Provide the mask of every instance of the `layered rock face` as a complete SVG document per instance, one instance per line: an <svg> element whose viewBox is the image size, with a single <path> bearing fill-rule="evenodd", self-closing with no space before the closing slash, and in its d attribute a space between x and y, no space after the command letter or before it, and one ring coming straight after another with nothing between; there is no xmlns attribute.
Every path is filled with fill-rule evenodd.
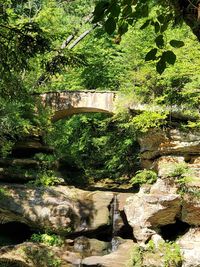
<svg viewBox="0 0 200 267"><path fill-rule="evenodd" d="M200 177L200 133L196 132L190 133L191 132L186 133L176 129L167 129L165 130L153 129L138 139L141 149L141 161L142 167L147 169L152 168L157 170L159 176L163 177L167 175L166 164L171 163L187 162L189 165L195 172L198 177Z"/></svg>

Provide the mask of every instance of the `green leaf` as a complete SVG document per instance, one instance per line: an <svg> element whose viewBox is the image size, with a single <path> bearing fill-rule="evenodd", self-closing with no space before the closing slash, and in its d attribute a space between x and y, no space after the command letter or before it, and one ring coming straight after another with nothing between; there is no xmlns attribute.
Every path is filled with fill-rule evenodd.
<svg viewBox="0 0 200 267"><path fill-rule="evenodd" d="M111 34L115 31L116 27L116 23L114 18L113 17L109 17L105 23L105 29L108 34Z"/></svg>
<svg viewBox="0 0 200 267"><path fill-rule="evenodd" d="M171 46L177 48L183 47L184 46L184 42L179 40L171 40L170 43Z"/></svg>
<svg viewBox="0 0 200 267"><path fill-rule="evenodd" d="M149 26L149 25L151 21L152 20L147 19L149 20L145 20L147 21L139 28L142 30Z"/></svg>
<svg viewBox="0 0 200 267"><path fill-rule="evenodd" d="M172 65L174 65L174 64L176 60L176 56L172 51L168 50L169 51L165 51L163 54L163 58L164 57L166 62Z"/></svg>
<svg viewBox="0 0 200 267"><path fill-rule="evenodd" d="M166 68L166 63L163 57L161 56L160 60L158 61L156 65L156 69L159 74L162 74Z"/></svg>
<svg viewBox="0 0 200 267"><path fill-rule="evenodd" d="M147 53L145 57L145 61L155 60L156 58L157 48L154 48L152 49Z"/></svg>
<svg viewBox="0 0 200 267"><path fill-rule="evenodd" d="M158 48L163 48L164 44L164 42L163 35L160 35L156 37L155 42Z"/></svg>
<svg viewBox="0 0 200 267"><path fill-rule="evenodd" d="M110 13L111 13L113 17L118 17L120 13L120 6L116 3L114 3L110 8Z"/></svg>

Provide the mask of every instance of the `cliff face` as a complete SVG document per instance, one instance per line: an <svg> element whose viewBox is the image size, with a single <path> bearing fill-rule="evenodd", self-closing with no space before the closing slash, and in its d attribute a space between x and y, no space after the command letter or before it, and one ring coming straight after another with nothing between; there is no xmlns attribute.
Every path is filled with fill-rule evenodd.
<svg viewBox="0 0 200 267"><path fill-rule="evenodd" d="M141 163L143 168L153 168L157 170L160 176L164 176L166 175L160 168L163 163L167 163L184 162L188 163L190 168L194 169L197 173L198 177L200 170L200 132L196 131L197 132L183 132L177 129L167 129L163 130L153 129L146 134L139 138L139 141L141 153Z"/></svg>

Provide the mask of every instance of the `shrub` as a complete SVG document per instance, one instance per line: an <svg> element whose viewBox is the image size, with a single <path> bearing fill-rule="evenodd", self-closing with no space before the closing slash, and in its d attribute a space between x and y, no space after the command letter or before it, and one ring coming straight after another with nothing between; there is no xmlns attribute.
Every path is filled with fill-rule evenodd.
<svg viewBox="0 0 200 267"><path fill-rule="evenodd" d="M180 266L181 262L182 262L182 258L181 254L180 247L179 245L173 242L166 242L163 244L162 242L159 247L160 251L162 251L164 255L164 266L167 267L176 266Z"/></svg>
<svg viewBox="0 0 200 267"><path fill-rule="evenodd" d="M164 265L164 267L176 267L181 266L182 261L182 257L180 249L180 247L177 243L173 242L167 242L161 241L157 247L154 242L151 240L150 240L147 245L146 251L152 253L153 253L153 255L157 254L162 261L163 259Z"/></svg>
<svg viewBox="0 0 200 267"><path fill-rule="evenodd" d="M141 267L142 265L142 253L140 247L139 247L136 245L135 245L132 250L131 255L131 257L129 261L126 266L129 267L133 267L131 266L137 267Z"/></svg>
<svg viewBox="0 0 200 267"><path fill-rule="evenodd" d="M46 233L44 234L38 234L34 233L31 237L31 241L34 242L44 243L45 244L51 246L61 246L63 243L63 241L60 236L54 234L50 234L52 235Z"/></svg>
<svg viewBox="0 0 200 267"><path fill-rule="evenodd" d="M56 177L54 172L50 170L46 170L48 171L44 171L38 174L36 180L28 182L30 183L28 184L32 184L36 186L52 186L56 184L58 184L64 181L63 180L62 178Z"/></svg>
<svg viewBox="0 0 200 267"><path fill-rule="evenodd" d="M131 179L131 183L134 185L135 184L145 184L145 183L149 184L153 184L157 179L157 175L154 171L150 170L148 170L144 169L144 170L137 171L135 176Z"/></svg>

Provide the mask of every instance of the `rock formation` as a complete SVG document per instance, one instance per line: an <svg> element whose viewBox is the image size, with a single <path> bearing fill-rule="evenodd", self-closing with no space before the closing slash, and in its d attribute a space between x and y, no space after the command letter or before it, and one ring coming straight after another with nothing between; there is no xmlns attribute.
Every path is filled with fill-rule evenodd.
<svg viewBox="0 0 200 267"><path fill-rule="evenodd" d="M143 168L156 170L158 177L157 181L152 185L142 185L138 193L123 193L107 191L88 191L64 185L60 185L47 187L28 184L22 178L17 180L18 184L10 183L14 179L6 180L10 173L0 172L0 177L4 183L1 183L0 192L0 223L18 222L28 225L31 230L58 234L65 238L73 238L70 242L74 244L74 251L69 247L50 247L46 245L28 242L13 246L5 246L0 249L0 262L10 262L20 266L37 267L39 262L34 262L34 256L43 253L50 256L49 260L55 261L60 260L60 266L99 266L110 267L125 266L130 262L132 251L136 248L139 259L141 266L148 266L163 267L165 263L160 247L160 243L167 247L166 243L168 239L178 244L183 257L178 259L179 265L182 260L182 267L196 267L200 265L199 249L200 203L199 205L200 191L200 136L199 132L191 133L183 133L176 129L167 129L163 130L153 129L139 137L141 155L141 164ZM0 164L3 169L8 165L14 168L19 165L23 168L38 168L39 161L29 158L19 158L20 149L27 152L25 147L17 145L14 152L15 159L1 160ZM107 255L98 255L99 248L105 250L107 242L87 240L82 235L99 238L105 241L111 241L111 245L116 246L115 234L130 239L119 242L117 251L107 250ZM51 154L51 149L37 144L27 147L32 155L41 150ZM80 256L80 250L91 246L95 247L95 254ZM153 244L156 252L154 258L148 246L149 239ZM176 166L183 166L181 172L177 174L174 170ZM179 225L183 226L183 230L178 229ZM19 254L19 250L28 252ZM172 227L174 231L167 230ZM133 259L132 264L137 260ZM189 175L191 179L187 180ZM174 249L172 246L172 255Z"/></svg>

